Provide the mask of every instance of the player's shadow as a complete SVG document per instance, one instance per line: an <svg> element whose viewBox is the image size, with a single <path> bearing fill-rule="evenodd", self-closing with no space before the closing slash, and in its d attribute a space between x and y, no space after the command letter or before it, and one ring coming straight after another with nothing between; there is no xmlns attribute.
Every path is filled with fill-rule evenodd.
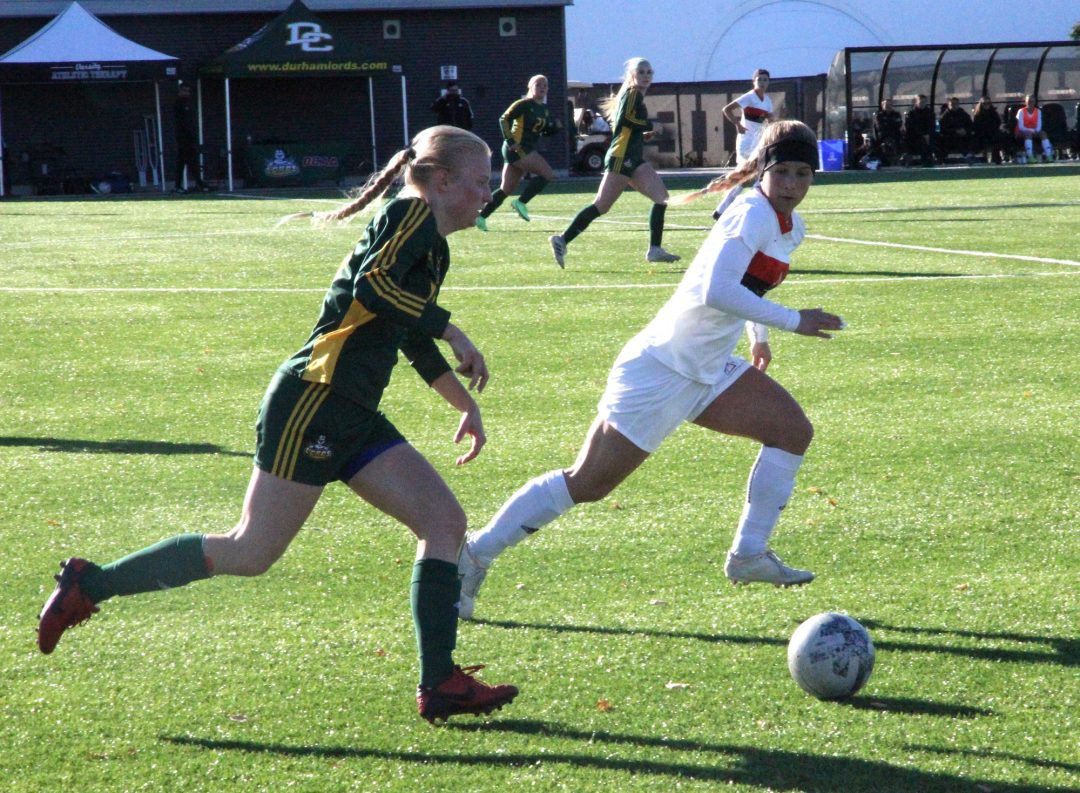
<svg viewBox="0 0 1080 793"><path fill-rule="evenodd" d="M873 636L874 645L877 650L888 652L933 652L995 662L1036 663L1057 664L1065 666L1080 666L1080 640L1051 638L1017 634L991 634L912 627L900 628L860 617L860 621L870 631L878 630L936 635L950 635L987 641L1015 641L1048 646L1048 650L989 647L957 646L951 644L888 640ZM511 629L543 630L559 633L575 633L635 635L663 638L686 639L715 643L746 644L761 644L786 647L788 638L781 638L625 628L604 626L530 623L512 621L476 619L475 623Z"/></svg>
<svg viewBox="0 0 1080 793"><path fill-rule="evenodd" d="M0 436L0 447L27 447L48 452L79 453L97 453L162 455L206 454L211 455L249 457L250 453L225 449L214 444L122 439L114 439L102 441L82 439L70 439L47 437Z"/></svg>
<svg viewBox="0 0 1080 793"><path fill-rule="evenodd" d="M518 770L539 765L559 764L586 770L627 772L639 778L652 777L674 781L696 780L726 784L740 784L780 791L804 791L808 793L881 793L883 781L888 780L888 790L927 793L954 793L958 790L991 789L997 793L1063 793L1069 789L1015 784L930 772L873 760L818 755L774 749L575 729L557 724L528 720L497 721L448 725L461 732L504 733L582 743L583 751L561 751L549 744L546 751L482 753L469 753L463 744L452 753L421 751L398 751L327 745L301 745L179 736L160 736L167 743L219 752L225 751L338 760L371 760L422 765L477 766ZM608 745L657 750L654 759L613 757ZM706 759L677 757L676 751L711 755Z"/></svg>

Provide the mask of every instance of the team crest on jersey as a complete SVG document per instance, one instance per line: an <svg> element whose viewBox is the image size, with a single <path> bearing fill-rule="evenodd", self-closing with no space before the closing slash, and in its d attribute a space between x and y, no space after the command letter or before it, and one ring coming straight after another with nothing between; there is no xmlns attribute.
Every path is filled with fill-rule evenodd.
<svg viewBox="0 0 1080 793"><path fill-rule="evenodd" d="M306 445L303 450L305 455L317 462L322 462L330 459L333 455L333 451L327 443L325 435L320 435L318 439Z"/></svg>

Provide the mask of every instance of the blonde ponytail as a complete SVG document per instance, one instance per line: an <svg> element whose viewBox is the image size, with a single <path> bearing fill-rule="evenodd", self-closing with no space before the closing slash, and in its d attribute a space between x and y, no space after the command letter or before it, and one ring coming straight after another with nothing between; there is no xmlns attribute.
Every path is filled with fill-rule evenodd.
<svg viewBox="0 0 1080 793"><path fill-rule="evenodd" d="M309 218L313 224L318 225L343 221L359 212L386 191L410 161L416 157L415 151L411 146L396 153L385 168L371 177L352 201L332 211L320 212L311 211L292 214L281 218L275 226L280 226L297 219Z"/></svg>
<svg viewBox="0 0 1080 793"><path fill-rule="evenodd" d="M277 226L302 218L308 218L315 224L344 221L362 210L383 194L402 173L406 185L426 185L437 170L455 172L469 155L480 154L489 158L491 152L486 143L473 133L453 126L439 125L423 130L415 136L408 147L396 153L384 169L371 177L353 200L333 211L321 212L303 212L285 216L278 221Z"/></svg>

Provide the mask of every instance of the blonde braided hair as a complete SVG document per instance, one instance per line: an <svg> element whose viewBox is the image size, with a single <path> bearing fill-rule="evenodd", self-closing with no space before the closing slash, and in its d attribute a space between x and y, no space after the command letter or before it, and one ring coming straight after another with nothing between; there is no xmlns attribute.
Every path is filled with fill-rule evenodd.
<svg viewBox="0 0 1080 793"><path fill-rule="evenodd" d="M405 185L426 185L437 170L454 172L465 157L474 152L481 152L490 158L490 149L484 141L469 131L444 124L425 129L415 136L408 147L397 152L382 171L372 175L351 201L334 210L322 212L309 211L292 214L279 219L277 226L302 218L308 218L316 225L346 221L384 194L403 172Z"/></svg>

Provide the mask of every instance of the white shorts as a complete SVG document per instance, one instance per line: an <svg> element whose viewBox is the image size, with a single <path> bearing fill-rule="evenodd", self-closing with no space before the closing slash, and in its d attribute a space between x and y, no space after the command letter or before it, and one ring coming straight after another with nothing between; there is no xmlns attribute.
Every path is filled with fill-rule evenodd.
<svg viewBox="0 0 1080 793"><path fill-rule="evenodd" d="M740 165L750 159L760 139L763 132L764 125L759 123L751 122L745 122L743 126L747 129L747 133L738 134L736 140L736 153L737 164Z"/></svg>
<svg viewBox="0 0 1080 793"><path fill-rule="evenodd" d="M645 352L632 357L617 360L609 375L606 388L598 404L598 415L634 444L646 452L653 453L667 437L684 422L693 421L725 390L751 366L747 361L737 356L729 356L719 381L711 385L688 379Z"/></svg>

